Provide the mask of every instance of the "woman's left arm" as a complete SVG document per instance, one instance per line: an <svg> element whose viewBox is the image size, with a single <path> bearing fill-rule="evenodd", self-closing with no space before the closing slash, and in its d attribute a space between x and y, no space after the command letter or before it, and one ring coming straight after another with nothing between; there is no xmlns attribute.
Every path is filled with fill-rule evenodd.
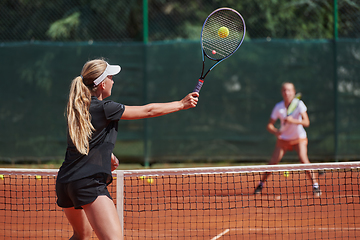
<svg viewBox="0 0 360 240"><path fill-rule="evenodd" d="M119 161L116 156L112 153L111 158L111 171L114 171L119 165Z"/></svg>
<svg viewBox="0 0 360 240"><path fill-rule="evenodd" d="M285 120L286 122L294 124L300 124L304 126L305 127L309 127L310 123L310 122L307 112L303 112L302 114L301 112L302 120L298 120L293 118L292 116L288 116Z"/></svg>

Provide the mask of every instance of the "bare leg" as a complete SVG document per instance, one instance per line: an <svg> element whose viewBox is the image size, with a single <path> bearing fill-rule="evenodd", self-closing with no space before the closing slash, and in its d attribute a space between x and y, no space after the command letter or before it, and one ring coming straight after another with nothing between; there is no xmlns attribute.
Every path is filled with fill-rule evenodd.
<svg viewBox="0 0 360 240"><path fill-rule="evenodd" d="M270 160L269 165L274 165L278 164L286 152L285 150L277 146L276 146L273 152L272 156ZM262 175L261 182L265 182L270 174L272 174L269 172L267 172Z"/></svg>
<svg viewBox="0 0 360 240"><path fill-rule="evenodd" d="M280 147L276 146L273 152L271 159L269 163L269 165L274 165L278 163L282 158L286 152L286 150ZM262 176L259 184L255 190L254 194L260 194L262 190L264 182L266 181L268 177L271 173L272 172L265 172Z"/></svg>
<svg viewBox="0 0 360 240"><path fill-rule="evenodd" d="M300 161L300 162L305 164L310 162L307 155L307 143L305 142L300 142L296 148L295 148L298 153ZM313 171L306 171L306 172L312 183L314 196L318 197L322 196L320 195L322 194L317 181L315 177L315 175Z"/></svg>
<svg viewBox="0 0 360 240"><path fill-rule="evenodd" d="M118 240L122 239L122 231L119 218L114 204L112 200L106 196L99 196L95 201L89 204L83 206L85 212L87 217L99 240Z"/></svg>
<svg viewBox="0 0 360 240"><path fill-rule="evenodd" d="M72 207L73 208L65 208L63 209L67 218L72 226L73 228L74 233L70 240L86 240L91 238L92 232L92 228L83 209L76 209Z"/></svg>
<svg viewBox="0 0 360 240"><path fill-rule="evenodd" d="M298 153L299 158L301 163L308 164L306 163L310 163L309 158L308 160L307 149L307 143L305 142L300 142L295 148L295 149ZM317 183L314 172L312 171L306 171L306 172L312 183L312 185L317 184Z"/></svg>

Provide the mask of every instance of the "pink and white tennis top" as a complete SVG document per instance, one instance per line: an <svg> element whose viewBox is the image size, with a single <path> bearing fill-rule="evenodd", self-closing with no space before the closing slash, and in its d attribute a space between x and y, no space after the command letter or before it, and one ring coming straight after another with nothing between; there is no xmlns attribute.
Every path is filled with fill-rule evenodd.
<svg viewBox="0 0 360 240"><path fill-rule="evenodd" d="M294 124L288 123L284 124L284 120L287 116L287 109L284 103L284 101L280 101L282 102L277 103L273 109L271 115L271 119L275 120L279 119L281 123L281 129L280 127L281 134L278 138L285 140L294 140L302 138L306 138L307 136L306 132L304 128L301 124ZM298 106L290 116L291 116L295 119L302 120L302 118L301 113L307 112L307 108L305 104L300 99Z"/></svg>

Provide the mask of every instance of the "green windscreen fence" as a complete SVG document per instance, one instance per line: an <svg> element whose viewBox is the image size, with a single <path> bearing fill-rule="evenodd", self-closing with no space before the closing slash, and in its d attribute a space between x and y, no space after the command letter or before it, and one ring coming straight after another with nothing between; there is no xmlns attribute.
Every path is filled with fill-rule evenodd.
<svg viewBox="0 0 360 240"><path fill-rule="evenodd" d="M118 140L114 153L123 161L162 161L235 160L252 161L269 159L276 141L275 137L266 131L266 125L275 104L281 100L280 87L282 82L291 81L303 95L303 100L307 106L311 124L307 130L309 141L309 158L324 161L335 159L359 159L360 133L358 104L360 103L360 67L360 42L353 40L328 41L262 40L245 41L242 47L232 56L216 67L208 76L200 93L199 103L196 108L152 119L130 121L120 120ZM0 45L0 64L2 95L2 103L0 107L0 160L7 161L62 159L66 148L66 121L64 116L70 84L73 78L79 75L83 65L87 60L103 57L111 63L122 65L122 72L113 78L115 82L110 99L128 105L140 105L152 102L163 102L179 100L193 90L201 71L201 60L200 43L196 41L172 41L170 42L156 42L146 45L139 43L107 43L85 44L73 43L19 42ZM285 156L290 158L297 157L293 152Z"/></svg>

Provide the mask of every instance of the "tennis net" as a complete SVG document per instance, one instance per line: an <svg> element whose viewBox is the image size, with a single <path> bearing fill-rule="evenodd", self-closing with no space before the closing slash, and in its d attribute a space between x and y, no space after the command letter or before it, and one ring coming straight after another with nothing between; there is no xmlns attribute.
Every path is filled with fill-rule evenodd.
<svg viewBox="0 0 360 240"><path fill-rule="evenodd" d="M299 164L284 165L170 169L114 171L115 180L109 188L117 207L123 230L123 239L206 239L210 240L241 239L356 239L360 234L360 198L359 194L360 174L360 162L343 163ZM72 230L60 208L56 206L55 186L56 170L51 171L8 169L0 169L0 239L66 239L72 235ZM313 194L312 184L307 174L310 171L314 172L323 194L319 197ZM267 172L272 172L260 194L253 193L262 175ZM95 233L92 239L96 239Z"/></svg>

